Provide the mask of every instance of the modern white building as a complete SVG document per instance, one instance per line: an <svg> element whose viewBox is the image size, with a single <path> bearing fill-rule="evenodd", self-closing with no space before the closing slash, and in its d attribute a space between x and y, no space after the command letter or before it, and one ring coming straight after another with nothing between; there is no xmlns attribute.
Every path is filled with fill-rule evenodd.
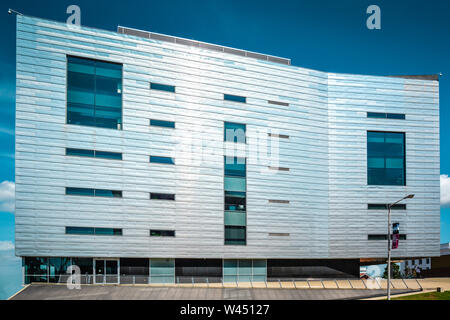
<svg viewBox="0 0 450 320"><path fill-rule="evenodd" d="M450 243L440 243L440 256L435 257L431 258L425 258L411 259L401 262L401 271L405 274L407 273L407 269L412 270L417 270L418 267L422 271L431 270L425 273L426 275L431 277L442 276L450 276Z"/></svg>
<svg viewBox="0 0 450 320"><path fill-rule="evenodd" d="M436 76L389 77L330 73L293 66L288 59L121 27L115 32L75 26L26 16L17 16L16 177L16 255L23 258L25 281L57 281L70 264L79 265L83 274L95 275L95 282L124 282L124 275L140 275L143 282L208 281L260 281L273 278L332 277L358 277L360 264L386 259L387 242L387 205L413 193L415 197L392 208L392 222L400 222L401 244L393 253L394 258L439 256L440 231L439 82Z"/></svg>
<svg viewBox="0 0 450 320"><path fill-rule="evenodd" d="M407 274L409 269L411 273L414 270L420 269L420 272L431 269L431 258L421 258L417 259L413 259L402 261L400 264L400 269L403 274Z"/></svg>

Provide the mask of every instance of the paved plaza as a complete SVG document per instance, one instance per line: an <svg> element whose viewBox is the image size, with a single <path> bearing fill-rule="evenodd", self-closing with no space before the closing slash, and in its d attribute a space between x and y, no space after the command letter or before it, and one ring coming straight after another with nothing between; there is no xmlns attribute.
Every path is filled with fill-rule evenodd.
<svg viewBox="0 0 450 320"><path fill-rule="evenodd" d="M27 287L12 298L12 300L329 300L360 299L381 296L385 294L385 290L375 289L291 289L223 288L157 287L141 286L125 286L119 285L93 286L82 286L81 290L70 290L64 285L48 285L34 284ZM395 289L391 293L396 294L411 292L411 290Z"/></svg>

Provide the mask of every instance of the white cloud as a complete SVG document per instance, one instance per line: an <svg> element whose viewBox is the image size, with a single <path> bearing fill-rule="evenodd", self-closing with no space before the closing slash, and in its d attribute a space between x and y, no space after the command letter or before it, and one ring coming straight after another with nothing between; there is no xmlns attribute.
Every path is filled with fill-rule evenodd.
<svg viewBox="0 0 450 320"><path fill-rule="evenodd" d="M10 241L0 241L0 251L5 251L14 250L14 244Z"/></svg>
<svg viewBox="0 0 450 320"><path fill-rule="evenodd" d="M3 181L0 185L0 211L13 212L14 212L15 204L15 182Z"/></svg>
<svg viewBox="0 0 450 320"><path fill-rule="evenodd" d="M444 207L449 207L450 205L450 179L448 175L441 175L440 178L440 183L441 201L441 206Z"/></svg>

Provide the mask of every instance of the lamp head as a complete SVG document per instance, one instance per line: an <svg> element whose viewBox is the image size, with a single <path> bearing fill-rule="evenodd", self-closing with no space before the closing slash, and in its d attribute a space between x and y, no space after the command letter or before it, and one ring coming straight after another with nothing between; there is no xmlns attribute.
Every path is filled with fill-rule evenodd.
<svg viewBox="0 0 450 320"><path fill-rule="evenodd" d="M10 9L8 9L8 14L12 14L12 10Z"/></svg>
<svg viewBox="0 0 450 320"><path fill-rule="evenodd" d="M414 198L415 195L414 194L410 194L406 196L405 199L410 199Z"/></svg>

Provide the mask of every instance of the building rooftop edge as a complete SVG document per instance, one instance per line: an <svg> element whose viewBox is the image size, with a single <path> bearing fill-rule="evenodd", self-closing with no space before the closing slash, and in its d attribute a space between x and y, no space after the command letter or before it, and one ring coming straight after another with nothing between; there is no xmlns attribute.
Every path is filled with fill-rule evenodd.
<svg viewBox="0 0 450 320"><path fill-rule="evenodd" d="M119 25L117 31L108 30L95 27L86 26L82 25L81 27L83 27L94 30L98 30L104 32L109 32L119 34L125 34L119 30L120 28L129 30L133 30L137 32L141 32L157 36L179 39L178 43L182 43L184 41L189 41L199 43L198 47L203 44L205 49L212 49L207 46L223 48L224 52L234 54L228 50L233 50L246 53L247 57L259 58L252 56L268 57L265 59L261 59L270 62L278 63L284 65L306 69L317 72L331 74L348 74L353 75L368 76L368 74L360 74L336 72L325 71L316 69L295 66L291 64L291 59L279 57L280 56L268 55L250 51L212 44L195 40L192 40L163 34L125 27ZM440 72L439 74L421 75L369 75L376 77L384 77L397 78L421 80L438 81L442 75ZM64 24L63 22L52 19L33 16L31 15L14 12L17 16L21 16L36 19L49 21L57 23ZM175 39L172 43L177 43ZM165 40L159 39L157 39L163 41ZM283 60L283 62L279 61Z"/></svg>
<svg viewBox="0 0 450 320"><path fill-rule="evenodd" d="M429 75L388 75L388 77L402 78L409 79L427 80L434 81L439 81L440 74L431 74Z"/></svg>
<svg viewBox="0 0 450 320"><path fill-rule="evenodd" d="M159 40L162 41L196 47L207 49L215 51L227 53L231 54L263 60L286 65L291 65L291 59L281 57L277 56L264 54L246 50L199 41L170 35L153 32L132 28L121 26L119 25L117 28L117 33L122 34L140 37L147 39Z"/></svg>

